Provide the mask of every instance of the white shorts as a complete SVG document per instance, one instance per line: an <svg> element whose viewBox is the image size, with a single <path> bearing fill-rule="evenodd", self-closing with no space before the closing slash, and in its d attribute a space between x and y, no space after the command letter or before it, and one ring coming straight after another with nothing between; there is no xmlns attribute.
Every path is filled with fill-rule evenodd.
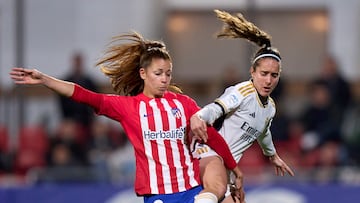
<svg viewBox="0 0 360 203"><path fill-rule="evenodd" d="M199 159L212 156L217 156L221 157L218 154L207 145L202 143L196 142L198 141L193 140L191 145L192 147L192 149L191 149L193 157Z"/></svg>

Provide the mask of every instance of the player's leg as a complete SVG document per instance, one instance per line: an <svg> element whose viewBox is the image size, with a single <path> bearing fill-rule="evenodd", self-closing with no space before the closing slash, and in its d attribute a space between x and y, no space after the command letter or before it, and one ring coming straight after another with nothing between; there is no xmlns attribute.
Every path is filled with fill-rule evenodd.
<svg viewBox="0 0 360 203"><path fill-rule="evenodd" d="M227 173L226 169L223 164L223 162L221 158L217 156L210 156L206 157L200 159L200 170L201 174L202 182L204 189L195 199L195 203L217 203L218 199L221 199L224 195L226 191L228 177L227 179Z"/></svg>

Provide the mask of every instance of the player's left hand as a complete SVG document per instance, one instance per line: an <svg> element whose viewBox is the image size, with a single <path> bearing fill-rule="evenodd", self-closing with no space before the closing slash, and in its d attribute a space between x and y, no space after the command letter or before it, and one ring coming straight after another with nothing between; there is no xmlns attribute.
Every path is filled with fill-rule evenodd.
<svg viewBox="0 0 360 203"><path fill-rule="evenodd" d="M15 67L11 69L10 73L9 73L11 78L16 84L20 84L29 85L38 84L42 83L42 79L43 75L42 73L35 69L28 69L17 67Z"/></svg>
<svg viewBox="0 0 360 203"><path fill-rule="evenodd" d="M235 177L232 184L230 186L230 190L233 201L237 203L237 202L241 203L245 203L245 193L243 187L243 174L239 167L237 165L232 171ZM239 201L236 201L237 200Z"/></svg>
<svg viewBox="0 0 360 203"><path fill-rule="evenodd" d="M238 188L236 185L237 184L231 184L230 187L231 196L234 202L245 203L245 193L243 189L243 187Z"/></svg>
<svg viewBox="0 0 360 203"><path fill-rule="evenodd" d="M281 159L277 153L269 157L270 162L274 165L275 169L275 174L279 176L279 175L284 176L286 172L287 173L292 176L294 176L294 173L288 165Z"/></svg>

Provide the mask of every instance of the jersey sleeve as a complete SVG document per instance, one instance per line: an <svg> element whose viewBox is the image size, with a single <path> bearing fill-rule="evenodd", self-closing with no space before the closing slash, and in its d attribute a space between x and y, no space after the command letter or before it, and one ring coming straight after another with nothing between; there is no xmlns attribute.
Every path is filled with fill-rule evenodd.
<svg viewBox="0 0 360 203"><path fill-rule="evenodd" d="M276 150L272 140L272 137L270 132L267 132L262 138L258 139L258 142L262 149L264 155L267 156L271 156L275 154L276 152Z"/></svg>
<svg viewBox="0 0 360 203"><path fill-rule="evenodd" d="M228 113L239 107L244 97L237 89L236 86L232 86L228 88L227 88L223 94L212 103L209 104L204 107L198 112L197 113L200 117L202 119L211 125L219 118L223 115Z"/></svg>
<svg viewBox="0 0 360 203"><path fill-rule="evenodd" d="M265 129L264 134L257 139L258 142L262 149L264 155L267 156L271 156L275 154L276 152L276 151L272 138L272 134L270 129L273 118L274 117L276 112L276 108L274 100L271 98L269 98L269 100L273 108L272 107L271 119L269 119L265 125L266 125Z"/></svg>
<svg viewBox="0 0 360 203"><path fill-rule="evenodd" d="M226 114L232 111L238 107L241 103L244 97L239 90L237 86L230 86L232 87L228 87L222 95L214 101L214 102L219 104L222 108L224 112L224 114Z"/></svg>
<svg viewBox="0 0 360 203"><path fill-rule="evenodd" d="M236 166L236 162L233 157L228 145L227 144L221 135L212 127L208 127L207 131L208 135L208 139L206 144L210 146L217 154L221 156L224 162L224 164L226 168L231 170L235 168Z"/></svg>
<svg viewBox="0 0 360 203"><path fill-rule="evenodd" d="M275 154L276 152L276 150L272 139L272 135L270 129L271 121L270 121L267 128L266 132L257 139L258 142L262 149L264 155L267 156L271 156Z"/></svg>
<svg viewBox="0 0 360 203"><path fill-rule="evenodd" d="M90 106L97 112L98 112L101 106L102 96L101 94L88 90L84 88L79 85L75 84L73 95L70 97L75 101L81 103L86 104Z"/></svg>
<svg viewBox="0 0 360 203"><path fill-rule="evenodd" d="M73 95L71 97L74 101L82 103L88 105L93 108L96 113L100 115L104 115L112 119L119 121L126 115L129 114L126 112L127 108L122 108L123 106L127 106L126 99L123 97L115 95L97 93L84 88L79 85L76 84L75 86Z"/></svg>
<svg viewBox="0 0 360 203"><path fill-rule="evenodd" d="M183 95L187 100L187 107L189 115L191 116L197 112L197 110L198 112L200 108L197 104L196 101L189 97L185 95Z"/></svg>

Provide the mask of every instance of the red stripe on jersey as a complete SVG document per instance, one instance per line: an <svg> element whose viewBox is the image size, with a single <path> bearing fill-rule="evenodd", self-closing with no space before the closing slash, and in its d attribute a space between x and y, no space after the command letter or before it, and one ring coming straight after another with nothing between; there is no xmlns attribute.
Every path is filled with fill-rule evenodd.
<svg viewBox="0 0 360 203"><path fill-rule="evenodd" d="M165 192L163 177L163 172L161 166L162 165L156 164L155 167L155 171L148 171L151 173L156 173L156 175L158 191L159 194L164 194ZM156 131L160 129L156 129L155 120L156 113L154 112L152 107L147 103L147 107L148 115L152 115L150 116L148 116L149 128L152 131ZM152 158L154 159L155 163L160 163L159 157L158 146L157 140L151 140Z"/></svg>
<svg viewBox="0 0 360 203"><path fill-rule="evenodd" d="M180 140L177 142L179 150L181 156L180 157L180 161L182 166L186 166L186 167L183 168L183 175L185 187L187 188L191 187L190 183L190 179L188 175L188 168L186 165L186 160L184 155L185 153L183 147L184 147L181 141Z"/></svg>
<svg viewBox="0 0 360 203"><path fill-rule="evenodd" d="M156 171L158 172L157 177L157 182L160 195L161 194L167 193L165 192L164 183L164 174L160 164L156 164ZM156 129L157 131L160 130L164 130L169 128L168 123L166 112L164 112L164 109L162 105L159 101L160 100L156 100L156 104L160 111L161 118L162 122L162 129ZM159 155L159 151L158 144L156 140L152 140L152 149L153 157L156 162L161 163L161 161ZM168 152L165 153L168 155ZM156 116L155 114L154 112L154 116ZM163 144L166 145L166 143Z"/></svg>
<svg viewBox="0 0 360 203"><path fill-rule="evenodd" d="M186 159L184 155L185 153L183 149L184 145L184 142L186 138L185 137L183 141L178 140L177 143L177 144L179 151L180 158L180 162L182 166L186 166ZM190 188L192 187L190 183L190 178L188 174L188 167L184 167L183 170L183 176L185 188ZM172 109L178 109L178 108L174 102L172 101L174 100L168 100L169 104ZM176 117L176 126L177 128L182 125L181 120L180 118ZM182 115L185 116L187 115Z"/></svg>
<svg viewBox="0 0 360 203"><path fill-rule="evenodd" d="M155 173L157 174L157 181L158 189L160 194L164 194L165 192L164 184L163 179L163 174L161 166L162 165L156 164L156 169ZM158 148L157 144L158 145L156 140L151 140L152 153L153 159L156 161L154 162L159 162L159 157Z"/></svg>
<svg viewBox="0 0 360 203"><path fill-rule="evenodd" d="M170 167L170 174L172 185L172 190L175 191L179 191L178 183L177 178L176 170L174 166L174 161L173 156L168 156L167 157L167 161ZM172 154L172 150L169 148L167 148L166 153L168 155L168 154ZM165 140L164 143L166 145L171 145L169 140Z"/></svg>
<svg viewBox="0 0 360 203"><path fill-rule="evenodd" d="M164 145L170 147L166 147L166 157L167 163L169 166L170 172L169 170L172 190L177 192L179 191L178 182L177 178L176 169L174 165L174 161L172 153L173 153L173 149L172 149L170 140L164 140ZM168 116L172 116L173 115L168 115L169 112L167 111L166 110L164 106L161 102L159 102L157 103L161 113L161 117L163 122L163 129L164 131L168 131L170 129L169 124L170 120L169 122ZM177 129L179 126L180 125L176 125Z"/></svg>

